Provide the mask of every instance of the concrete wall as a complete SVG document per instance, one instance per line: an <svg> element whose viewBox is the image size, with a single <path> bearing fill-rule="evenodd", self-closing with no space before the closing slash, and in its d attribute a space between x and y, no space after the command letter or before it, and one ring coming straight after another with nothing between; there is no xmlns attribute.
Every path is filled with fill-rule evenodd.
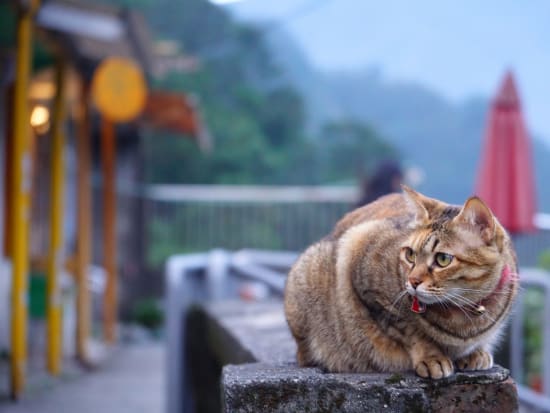
<svg viewBox="0 0 550 413"><path fill-rule="evenodd" d="M187 373L192 390L193 403L187 403L186 411L209 412L224 411L229 413L260 412L475 412L494 412L505 413L518 411L518 399L516 387L507 370L498 366L483 372L457 372L448 378L436 381L421 379L410 372L394 374L331 374L316 368L298 368L295 362L295 344L288 330L280 301L248 303L240 301L231 301L196 307L190 314L187 333L187 355L184 368ZM221 393L221 404L214 399ZM217 381L221 370L220 387Z"/></svg>

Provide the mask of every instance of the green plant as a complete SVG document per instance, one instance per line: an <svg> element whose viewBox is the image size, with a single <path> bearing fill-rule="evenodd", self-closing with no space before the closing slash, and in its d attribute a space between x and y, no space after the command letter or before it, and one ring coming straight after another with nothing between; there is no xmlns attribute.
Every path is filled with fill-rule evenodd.
<svg viewBox="0 0 550 413"><path fill-rule="evenodd" d="M164 313L162 309L157 300L150 298L146 298L148 299L143 299L137 302L134 307L132 313L133 317L132 317L135 322L149 329L154 330L158 329L162 325L164 321Z"/></svg>
<svg viewBox="0 0 550 413"><path fill-rule="evenodd" d="M525 372L524 383L528 384L530 387L537 388L540 381L542 360L542 333L541 328L543 321L544 293L540 289L534 288L530 288L525 291L524 302L524 344Z"/></svg>
<svg viewBox="0 0 550 413"><path fill-rule="evenodd" d="M544 251L539 255L538 262L540 267L548 271L550 271L550 249L548 249Z"/></svg>

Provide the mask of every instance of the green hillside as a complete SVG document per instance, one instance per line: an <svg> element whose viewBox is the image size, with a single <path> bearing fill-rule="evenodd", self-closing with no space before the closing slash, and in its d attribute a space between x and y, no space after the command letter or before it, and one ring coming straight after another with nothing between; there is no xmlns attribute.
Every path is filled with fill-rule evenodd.
<svg viewBox="0 0 550 413"><path fill-rule="evenodd" d="M176 71L152 81L155 88L193 94L199 98L201 110L214 141L213 150L208 153L201 152L192 141L167 137L163 131L151 131L145 139L149 182L212 184L312 184L353 182L359 171L370 169L378 158L397 157L393 147L379 136L378 131L353 119L332 120L318 129L318 139L313 139L311 129L307 128L309 112L299 88L291 82L290 69L278 59L275 48L270 48L263 29L236 21L223 9L205 0L113 0L119 4L137 8L146 16L154 38L175 41L181 53L196 58L199 62L197 70L186 73Z"/></svg>

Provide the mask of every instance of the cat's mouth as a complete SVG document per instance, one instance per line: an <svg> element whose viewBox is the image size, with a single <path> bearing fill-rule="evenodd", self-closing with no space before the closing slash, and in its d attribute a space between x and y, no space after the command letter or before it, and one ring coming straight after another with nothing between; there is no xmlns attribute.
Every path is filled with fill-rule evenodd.
<svg viewBox="0 0 550 413"><path fill-rule="evenodd" d="M456 302L450 301L441 296L434 296L424 290L420 287L416 289L409 289L408 292L411 298L411 305L410 310L418 314L424 313L428 310L435 310L438 312L444 312L446 313L455 309L460 309L460 306L456 305Z"/></svg>
<svg viewBox="0 0 550 413"><path fill-rule="evenodd" d="M423 313L427 310L427 305L418 299L418 295L417 297L416 295L412 297L412 301L411 310L412 311L416 313Z"/></svg>
<svg viewBox="0 0 550 413"><path fill-rule="evenodd" d="M427 305L436 304L441 302L441 300L433 296L421 285L414 289L408 282L406 286L407 293L411 296L413 303L419 303L417 305L422 309Z"/></svg>

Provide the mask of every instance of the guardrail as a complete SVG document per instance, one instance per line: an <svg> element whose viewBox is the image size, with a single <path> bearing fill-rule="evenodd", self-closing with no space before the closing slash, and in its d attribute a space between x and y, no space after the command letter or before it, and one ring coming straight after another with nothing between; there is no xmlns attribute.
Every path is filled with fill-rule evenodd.
<svg viewBox="0 0 550 413"><path fill-rule="evenodd" d="M179 251L194 252L208 251L214 248L237 250L251 246L266 250L302 250L323 237L331 231L337 221L346 213L352 210L358 199L358 188L350 186L248 186L209 185L147 185L141 193L146 201L146 207L149 249L149 265L153 268L159 268L169 255ZM546 214L537 214L534 220L539 232L514 237L519 260L522 266L536 266L541 253L550 246L550 216Z"/></svg>
<svg viewBox="0 0 550 413"><path fill-rule="evenodd" d="M520 275L521 288L515 303L513 317L511 318L510 339L510 369L512 375L519 383L524 374L524 337L525 307L525 296L527 288L541 288L544 294L544 302L542 312L543 315L550 316L550 273L541 269L533 268L521 268ZM518 390L520 398L523 402L546 411L550 411L550 320L546 320L541 326L542 334L542 385L543 395L537 393L525 386L518 385Z"/></svg>
<svg viewBox="0 0 550 413"><path fill-rule="evenodd" d="M172 256L167 262L165 270L167 294L167 378L166 413L193 412L193 402L186 377L184 356L185 330L184 318L188 308L194 303L209 300L216 300L238 296L239 288L235 284L235 279L256 281L266 285L274 295L282 296L287 271L299 255L293 252L286 252L251 250L243 250L233 253L222 250L214 250L208 253L180 255ZM512 376L520 383L524 369L523 359L524 297L525 289L533 287L540 288L545 292L543 314L550 314L550 273L534 268L522 268L520 278L522 286L511 322L510 349L510 364ZM544 394L540 394L522 385L518 384L518 391L521 402L540 411L550 412L550 323L544 322L541 328L543 335L542 365Z"/></svg>
<svg viewBox="0 0 550 413"><path fill-rule="evenodd" d="M234 297L238 296L238 289L230 285L230 274L267 285L276 294L282 297L287 270L299 255L291 252L270 252L251 250L244 250L231 254L223 250L214 250L208 253L179 255L170 257L166 264L167 318L167 337L166 370L167 376L166 413L194 412L192 399L185 371L185 325L184 321L187 310L194 302ZM203 274L198 274L198 278L192 278L200 269Z"/></svg>

